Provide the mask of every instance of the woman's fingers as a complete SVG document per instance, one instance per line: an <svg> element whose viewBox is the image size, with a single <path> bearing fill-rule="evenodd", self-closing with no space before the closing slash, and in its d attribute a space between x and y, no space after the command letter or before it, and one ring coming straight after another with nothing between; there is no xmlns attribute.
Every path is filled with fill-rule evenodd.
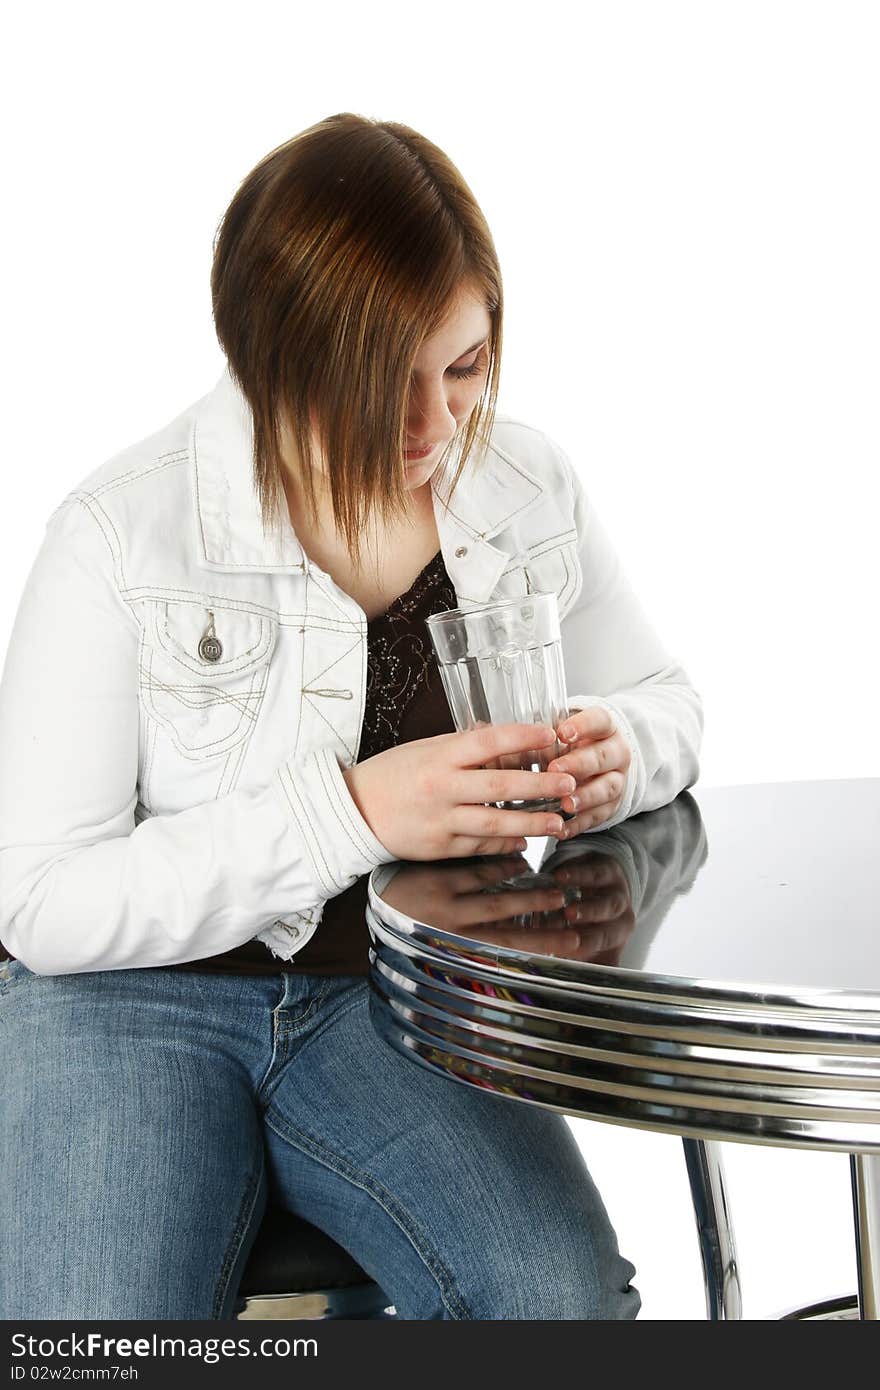
<svg viewBox="0 0 880 1390"><path fill-rule="evenodd" d="M520 723L487 724L475 729L451 735L457 742L458 765L463 768L478 769L504 755L516 754L555 745L557 741L555 730L547 726Z"/></svg>
<svg viewBox="0 0 880 1390"><path fill-rule="evenodd" d="M620 802L619 796L614 802L598 805L579 812L566 822L565 833L565 839L572 839L582 832L600 825L611 819L618 809Z"/></svg>
<svg viewBox="0 0 880 1390"><path fill-rule="evenodd" d="M453 835L467 838L472 837L475 843L485 847L493 845L500 841L509 844L512 839L523 837L561 836L563 822L562 817L555 812L502 809L494 806L472 805L458 805L452 813L449 829ZM485 852L485 849L474 849L476 853Z"/></svg>
<svg viewBox="0 0 880 1390"><path fill-rule="evenodd" d="M576 784L573 775L525 769L467 769L453 779L453 794L460 804L485 804L518 800L537 800L558 799L571 794Z"/></svg>

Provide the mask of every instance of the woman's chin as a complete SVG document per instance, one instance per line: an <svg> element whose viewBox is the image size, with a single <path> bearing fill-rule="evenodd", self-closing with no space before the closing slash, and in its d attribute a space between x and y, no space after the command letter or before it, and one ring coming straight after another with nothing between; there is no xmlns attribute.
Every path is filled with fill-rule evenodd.
<svg viewBox="0 0 880 1390"><path fill-rule="evenodd" d="M437 462L429 458L422 462L406 466L404 484L411 492L427 483L436 471Z"/></svg>

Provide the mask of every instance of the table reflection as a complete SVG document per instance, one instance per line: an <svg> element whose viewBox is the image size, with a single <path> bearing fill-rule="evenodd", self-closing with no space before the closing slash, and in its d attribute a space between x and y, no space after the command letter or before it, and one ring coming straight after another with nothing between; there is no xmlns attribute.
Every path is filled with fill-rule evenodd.
<svg viewBox="0 0 880 1390"><path fill-rule="evenodd" d="M536 874L521 856L497 857L481 865L469 860L459 866L430 864L412 865L393 879L383 895L385 902L408 915L418 915L418 905L430 900L432 926L509 949L615 965L636 923L627 878L613 856L585 851L559 867Z"/></svg>
<svg viewBox="0 0 880 1390"><path fill-rule="evenodd" d="M524 968L529 960L542 977L588 981L597 970L626 971L664 982L698 982L701 996L723 988L770 1003L792 1001L828 1009L879 1009L880 1000L880 780L856 779L850 781L774 784L686 791L665 807L630 818L608 830L588 832L569 842L531 841L524 855L417 863L397 861L374 870L367 885L371 914L399 935L443 938L442 950L451 957L478 950L484 960L494 953L506 968Z"/></svg>
<svg viewBox="0 0 880 1390"><path fill-rule="evenodd" d="M374 872L370 887L373 900L431 928L511 951L599 965L637 966L658 923L658 906L689 886L706 855L706 836L696 801L685 792L669 806L626 822L610 831L587 834L569 842L543 841L534 867L535 853L414 863L396 862ZM637 920L642 924L637 941L633 941Z"/></svg>

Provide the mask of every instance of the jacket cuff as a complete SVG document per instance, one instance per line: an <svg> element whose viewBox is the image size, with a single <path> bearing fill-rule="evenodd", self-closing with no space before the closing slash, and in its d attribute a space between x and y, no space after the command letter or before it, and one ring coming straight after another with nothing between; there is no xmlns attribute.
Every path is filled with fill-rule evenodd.
<svg viewBox="0 0 880 1390"><path fill-rule="evenodd" d="M618 824L637 812L639 804L643 798L647 784L647 774L643 756L630 722L613 701L596 695L570 695L568 699L569 712L598 705L606 709L611 715L617 729L626 739L630 753L630 763L620 805L612 817L581 833L591 833L605 830Z"/></svg>
<svg viewBox="0 0 880 1390"><path fill-rule="evenodd" d="M275 775L312 865L315 881L325 899L336 896L379 864L396 859L377 838L361 814L350 792L335 753L328 747L322 747L305 756L294 756L277 769Z"/></svg>
<svg viewBox="0 0 880 1390"><path fill-rule="evenodd" d="M321 902L314 907L289 914L286 919L276 919L269 927L258 933L256 939L262 941L277 959L292 960L295 954L304 947L314 934L320 922L325 903Z"/></svg>

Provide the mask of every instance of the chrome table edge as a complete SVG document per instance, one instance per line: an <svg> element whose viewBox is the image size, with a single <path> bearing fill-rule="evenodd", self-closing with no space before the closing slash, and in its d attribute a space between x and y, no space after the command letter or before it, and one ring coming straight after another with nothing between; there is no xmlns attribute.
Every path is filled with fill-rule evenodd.
<svg viewBox="0 0 880 1390"><path fill-rule="evenodd" d="M837 1014L861 1021L880 1038L880 991L833 990L795 985L722 981L595 964L523 952L445 931L410 917L382 901L380 918L370 900L376 895L369 888L365 914L371 929L407 947L416 955L426 954L443 960L449 966L458 961L466 971L475 968L498 973L505 977L551 985L554 989L581 995L599 991L603 996L621 995L625 998L694 1004L715 1003L733 1013L738 1007L754 1012L758 1001L767 1012L825 1015L832 1021Z"/></svg>

